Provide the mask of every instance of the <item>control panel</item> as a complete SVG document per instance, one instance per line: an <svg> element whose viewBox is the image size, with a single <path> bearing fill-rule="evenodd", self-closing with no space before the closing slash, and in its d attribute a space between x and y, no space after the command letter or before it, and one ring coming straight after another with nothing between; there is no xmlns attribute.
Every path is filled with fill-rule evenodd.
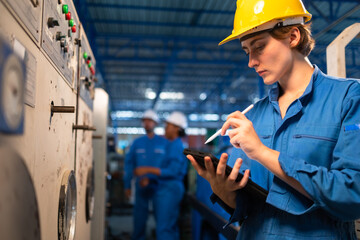
<svg viewBox="0 0 360 240"><path fill-rule="evenodd" d="M70 0L44 0L42 36L41 46L59 70L64 76L68 83L73 87L77 74L77 67L79 35L78 26L79 28L79 20L72 1Z"/></svg>
<svg viewBox="0 0 360 240"><path fill-rule="evenodd" d="M11 9L15 12L17 16L35 39L38 43L40 40L41 18L42 8L42 1L44 0L4 0L7 5L11 7Z"/></svg>
<svg viewBox="0 0 360 240"><path fill-rule="evenodd" d="M81 43L79 61L78 66L79 64L80 77L79 82L79 86L80 96L89 107L91 109L93 108L94 92L95 82L98 80L95 76L95 68L96 62L92 51L85 33L82 28L81 33Z"/></svg>

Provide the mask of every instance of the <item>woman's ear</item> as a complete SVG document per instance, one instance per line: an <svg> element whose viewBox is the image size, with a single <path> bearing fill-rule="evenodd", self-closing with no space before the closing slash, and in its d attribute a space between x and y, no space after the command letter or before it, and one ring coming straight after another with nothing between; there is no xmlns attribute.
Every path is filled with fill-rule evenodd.
<svg viewBox="0 0 360 240"><path fill-rule="evenodd" d="M293 27L290 31L290 39L289 37L290 43L290 47L293 48L297 47L300 42L301 38L301 34L299 29L297 27Z"/></svg>

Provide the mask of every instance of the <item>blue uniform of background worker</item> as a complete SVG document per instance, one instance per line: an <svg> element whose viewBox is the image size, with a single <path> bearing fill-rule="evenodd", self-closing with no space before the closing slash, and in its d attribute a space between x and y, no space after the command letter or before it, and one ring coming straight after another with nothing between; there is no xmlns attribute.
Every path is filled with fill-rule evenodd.
<svg viewBox="0 0 360 240"><path fill-rule="evenodd" d="M143 166L160 167L165 158L166 148L168 142L165 138L158 136L154 133L154 129L159 120L155 112L151 110L147 110L144 114L142 120L146 133L146 135L134 140L126 157L125 162L125 167L124 186L127 197L129 198L131 194L131 181L134 176L133 172L138 167ZM158 176L150 174L140 176L136 176L135 190L134 219L133 239L136 240L141 239L145 239L146 231L146 224L149 208L149 203L152 199L158 187Z"/></svg>
<svg viewBox="0 0 360 240"><path fill-rule="evenodd" d="M353 222L360 217L360 80L331 77L321 72L317 66L312 65L307 57L314 47L314 41L311 36L310 26L304 23L312 18L300 0L238 0L233 33L220 44L238 38L242 48L249 58L248 66L255 69L266 85L273 85L268 97L257 102L252 110L245 115L240 112L230 113L220 132L224 135L227 129L231 144L235 147L230 157L229 164L234 167L229 176L225 176L225 167L228 159L226 154L222 155L215 171L209 157L205 157L205 168L201 168L190 154L188 157L198 173L209 181L214 193L211 200L216 201L232 214L230 221L238 221L242 223L237 239L269 240L295 239L299 240L312 239L346 239L357 240ZM250 196L244 190L250 175L253 181L269 191L266 201ZM234 181L239 171L243 172L243 178L238 182Z"/></svg>
<svg viewBox="0 0 360 240"><path fill-rule="evenodd" d="M184 195L185 190L184 183L184 177L187 172L188 162L183 153L183 144L181 137L185 135L185 129L187 126L187 121L185 116L180 112L175 111L166 119L165 136L170 142L166 151L166 158L163 162L160 168L142 167L136 169L136 174L141 175L150 173L159 176L159 185L154 197L154 204L156 224L156 240L174 240L179 239L178 219L179 217L180 205Z"/></svg>

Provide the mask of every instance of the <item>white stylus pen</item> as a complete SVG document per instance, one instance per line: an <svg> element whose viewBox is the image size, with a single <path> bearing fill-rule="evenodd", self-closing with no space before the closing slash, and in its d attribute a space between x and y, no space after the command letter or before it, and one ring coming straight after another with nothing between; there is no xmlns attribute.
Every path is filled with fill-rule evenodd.
<svg viewBox="0 0 360 240"><path fill-rule="evenodd" d="M205 143L206 144L210 142L222 133L221 132L222 129L219 129L216 133L211 136ZM242 111L242 114L245 114L253 108L254 106L252 103L251 105L246 108L246 109Z"/></svg>

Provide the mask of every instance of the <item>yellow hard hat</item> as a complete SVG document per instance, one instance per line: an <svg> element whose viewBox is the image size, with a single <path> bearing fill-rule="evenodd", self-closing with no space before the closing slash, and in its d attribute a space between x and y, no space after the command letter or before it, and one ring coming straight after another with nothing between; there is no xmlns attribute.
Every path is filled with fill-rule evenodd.
<svg viewBox="0 0 360 240"><path fill-rule="evenodd" d="M305 8L301 0L238 0L234 20L234 26L232 34L219 43L219 46L229 41L240 38L253 33L273 28L276 25L280 23L283 26L291 25L306 22L310 20L312 16Z"/></svg>

